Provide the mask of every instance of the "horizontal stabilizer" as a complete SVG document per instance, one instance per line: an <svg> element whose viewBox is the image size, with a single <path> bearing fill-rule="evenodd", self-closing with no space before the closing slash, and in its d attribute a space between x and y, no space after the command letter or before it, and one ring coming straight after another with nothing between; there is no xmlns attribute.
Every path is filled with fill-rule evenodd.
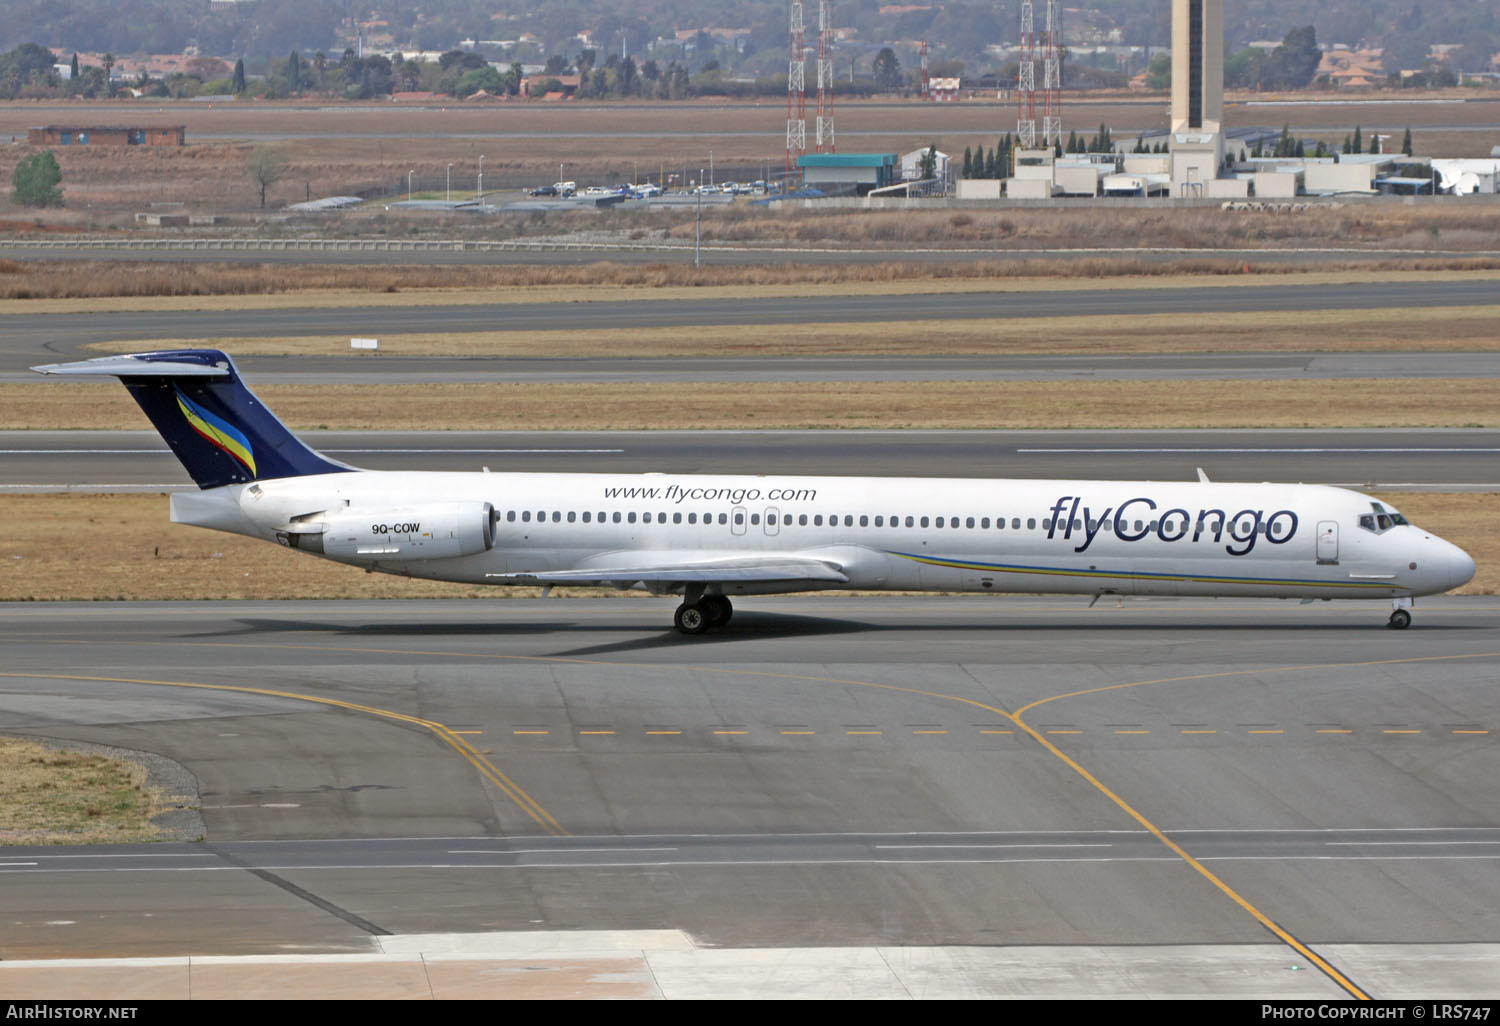
<svg viewBox="0 0 1500 1026"><path fill-rule="evenodd" d="M227 377L232 373L227 363L206 362L195 353L193 359L172 358L178 355L170 352L110 356L73 362L36 366L30 369L43 374L56 375L98 375L122 377Z"/></svg>

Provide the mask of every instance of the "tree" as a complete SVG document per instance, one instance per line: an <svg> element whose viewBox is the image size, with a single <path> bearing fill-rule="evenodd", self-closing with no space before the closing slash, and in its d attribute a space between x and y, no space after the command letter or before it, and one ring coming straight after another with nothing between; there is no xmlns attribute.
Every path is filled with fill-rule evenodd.
<svg viewBox="0 0 1500 1026"><path fill-rule="evenodd" d="M247 160L246 170L252 181L259 188L259 203L263 210L266 204L267 189L285 178L289 171L288 161L286 155L274 148L261 146L252 150Z"/></svg>
<svg viewBox="0 0 1500 1026"><path fill-rule="evenodd" d="M247 89L246 76L243 58L236 60L232 76L231 89L237 96L245 93Z"/></svg>
<svg viewBox="0 0 1500 1026"><path fill-rule="evenodd" d="M16 165L12 178L11 202L21 205L35 207L62 206L61 170L52 151L43 151L25 157Z"/></svg>
<svg viewBox="0 0 1500 1026"><path fill-rule="evenodd" d="M1265 75L1266 56L1259 48L1248 47L1226 57L1224 65L1224 81L1227 86L1246 88L1260 88Z"/></svg>
<svg viewBox="0 0 1500 1026"><path fill-rule="evenodd" d="M1413 145L1410 127L1407 127L1404 134L1401 149L1402 154L1406 156L1413 156Z"/></svg>
<svg viewBox="0 0 1500 1026"><path fill-rule="evenodd" d="M872 71L877 89L884 91L895 91L899 89L902 81L900 64L892 48L886 46L878 52L873 60Z"/></svg>
<svg viewBox="0 0 1500 1026"><path fill-rule="evenodd" d="M938 160L935 143L932 143L920 159L919 170L919 177L924 180L935 179Z"/></svg>
<svg viewBox="0 0 1500 1026"><path fill-rule="evenodd" d="M101 57L101 62L104 69L106 84L106 91L108 95L113 95L113 89L111 77L112 69L116 62L115 55L111 52L107 52Z"/></svg>
<svg viewBox="0 0 1500 1026"><path fill-rule="evenodd" d="M498 95L507 90L507 80L495 67L487 66L465 72L459 80L455 89L455 96L466 97L482 90L492 95Z"/></svg>
<svg viewBox="0 0 1500 1026"><path fill-rule="evenodd" d="M1322 55L1316 41L1316 35L1314 26L1306 26L1289 31L1280 45L1271 53L1265 69L1265 77L1260 84L1271 88L1298 89L1305 87L1312 81L1321 60Z"/></svg>
<svg viewBox="0 0 1500 1026"><path fill-rule="evenodd" d="M1171 57L1168 53L1158 56L1151 61L1147 71L1146 88L1154 90L1162 90L1169 89L1172 83L1171 68Z"/></svg>

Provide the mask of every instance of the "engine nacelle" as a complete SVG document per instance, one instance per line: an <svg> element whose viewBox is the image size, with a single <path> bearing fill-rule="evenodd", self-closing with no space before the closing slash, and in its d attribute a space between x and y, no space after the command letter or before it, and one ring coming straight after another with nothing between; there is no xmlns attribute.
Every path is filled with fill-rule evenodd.
<svg viewBox="0 0 1500 1026"><path fill-rule="evenodd" d="M401 507L345 508L297 518L284 532L286 545L340 559L377 561L442 559L474 555L494 547L494 512L491 503L473 501L425 504Z"/></svg>

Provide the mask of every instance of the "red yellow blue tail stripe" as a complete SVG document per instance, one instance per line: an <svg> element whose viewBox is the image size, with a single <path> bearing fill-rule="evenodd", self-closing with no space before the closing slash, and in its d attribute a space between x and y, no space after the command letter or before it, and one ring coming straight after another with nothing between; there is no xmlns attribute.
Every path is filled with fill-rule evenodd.
<svg viewBox="0 0 1500 1026"><path fill-rule="evenodd" d="M244 465L253 477L257 473L253 450L249 441L244 434L224 420L190 400L177 388L176 397L179 408L190 426L197 434Z"/></svg>

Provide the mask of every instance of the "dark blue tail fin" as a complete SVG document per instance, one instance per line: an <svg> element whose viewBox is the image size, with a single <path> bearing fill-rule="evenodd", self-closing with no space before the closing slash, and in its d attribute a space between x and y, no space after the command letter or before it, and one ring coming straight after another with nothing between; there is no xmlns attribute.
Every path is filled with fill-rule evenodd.
<svg viewBox="0 0 1500 1026"><path fill-rule="evenodd" d="M296 438L243 384L229 356L219 350L198 349L151 352L35 367L41 373L71 375L117 375L201 489L252 481L348 471L356 469L320 455Z"/></svg>

